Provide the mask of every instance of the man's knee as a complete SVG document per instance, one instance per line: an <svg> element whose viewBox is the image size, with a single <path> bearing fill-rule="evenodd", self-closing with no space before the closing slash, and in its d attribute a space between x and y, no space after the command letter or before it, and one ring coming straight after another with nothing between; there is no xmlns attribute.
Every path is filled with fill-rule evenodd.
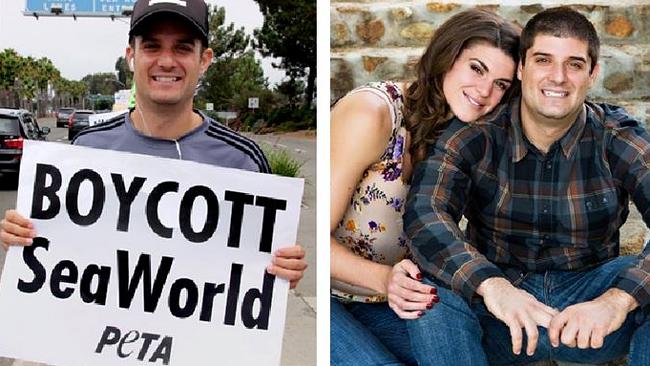
<svg viewBox="0 0 650 366"><path fill-rule="evenodd" d="M466 330L481 334L480 324L478 318L465 299L451 290L440 285L434 281L425 278L424 283L437 287L437 293L439 297L439 302L434 304L433 308L428 310L419 318L413 321L409 321L409 330L411 331L415 328L422 328L429 331L434 327L439 331L459 332Z"/></svg>

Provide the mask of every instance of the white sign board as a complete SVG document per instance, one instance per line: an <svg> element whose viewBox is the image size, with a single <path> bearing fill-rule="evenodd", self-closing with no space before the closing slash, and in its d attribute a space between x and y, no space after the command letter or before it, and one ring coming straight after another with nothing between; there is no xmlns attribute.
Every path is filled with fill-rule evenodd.
<svg viewBox="0 0 650 366"><path fill-rule="evenodd" d="M253 98L248 98L248 108L252 109L256 109L259 108L259 98L255 97L251 97Z"/></svg>
<svg viewBox="0 0 650 366"><path fill-rule="evenodd" d="M295 243L303 184L302 180L215 167L202 164L51 143L26 141L19 182L17 211L32 219L38 236L30 248L12 247L8 252L0 286L0 310L4 314L0 336L0 355L9 357L65 366L98 365L279 365L289 282L267 274L265 270L275 249Z"/></svg>
<svg viewBox="0 0 650 366"><path fill-rule="evenodd" d="M214 103L206 103L206 110L210 111L214 110Z"/></svg>

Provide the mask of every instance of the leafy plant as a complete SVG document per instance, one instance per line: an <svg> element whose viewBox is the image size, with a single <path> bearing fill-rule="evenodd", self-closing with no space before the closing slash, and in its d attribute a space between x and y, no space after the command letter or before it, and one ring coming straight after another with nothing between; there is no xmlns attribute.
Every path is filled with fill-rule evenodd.
<svg viewBox="0 0 650 366"><path fill-rule="evenodd" d="M274 174L287 177L300 177L301 169L305 163L298 160L292 157L289 152L285 149L274 147L265 147L263 149L271 168L271 172Z"/></svg>

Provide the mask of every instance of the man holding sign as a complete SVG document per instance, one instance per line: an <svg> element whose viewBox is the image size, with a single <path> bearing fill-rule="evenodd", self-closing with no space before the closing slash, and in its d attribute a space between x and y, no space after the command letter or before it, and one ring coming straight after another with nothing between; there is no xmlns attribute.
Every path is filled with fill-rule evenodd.
<svg viewBox="0 0 650 366"><path fill-rule="evenodd" d="M132 14L126 58L134 73L137 107L129 112L80 132L71 143L78 145L192 161L257 172L270 173L269 165L261 149L251 140L236 133L192 108L192 101L199 77L208 69L213 57L213 51L208 46L208 9L203 0L141 0L136 3ZM268 272L291 281L291 288L295 288L307 266L304 260L304 251L299 245L279 249L274 254L273 262L268 268ZM30 245L36 234L31 223L14 210L8 210L1 225L0 238L6 248L8 244Z"/></svg>
<svg viewBox="0 0 650 366"><path fill-rule="evenodd" d="M185 332L200 337L193 342L220 347L218 353L242 354L236 346L224 346L228 340L201 338L201 332L220 326L263 330L272 328L268 323L274 274L288 280L292 289L296 286L306 267L303 249L297 245L276 249L262 284L251 284L252 270L245 270L236 251L212 264L215 275L204 273L179 259L183 251L199 258L204 250L207 258L214 258L217 249L239 247L230 239L260 234L243 228L256 221L261 227L258 261L271 251L264 243L269 227L272 235L276 203L282 201L253 191L265 185L266 177L254 183L248 176L229 173L227 184L212 172L199 172L201 167L167 163L178 179L175 183L162 168L160 175L134 154L133 165L118 171L100 170L112 156L110 151L89 151L86 160L92 168L66 171L44 163L35 164L35 176L20 180L34 189L31 218L71 225L66 219L81 227L89 224L82 221L97 211L93 230L129 232L142 241L142 254L119 247L95 246L89 251L112 256L114 263L75 262L64 258L50 263L58 242L66 241L67 229L51 234L47 239L37 236L33 223L15 210L8 210L0 225L0 237L6 250L8 245L28 246L22 254L28 272L11 284L24 294L49 294L58 301L78 307L79 314L119 302L119 310L135 308L151 315L140 330L108 323L92 330L92 352L103 357L112 352L117 357L146 364L169 364L189 352L181 342L189 337L168 335L156 328L158 318L195 321ZM82 131L73 141L74 145L184 160L253 172L270 173L267 160L255 143L192 109L192 100L199 78L209 67L214 54L208 46L208 8L202 0L139 0L134 7L126 57L134 73L137 107L120 116ZM174 238L190 242L167 248L172 254L160 256L150 255L155 247L149 237L172 238L172 230L162 223L171 216L170 209L180 210ZM91 211L85 216L68 212L67 216L53 209L55 200L69 209L69 199L77 194L74 202L83 203L81 182L92 182ZM230 212L230 221L209 222L210 212L215 209ZM231 335L232 343L240 336L255 336L264 342L263 333L246 333L236 328ZM190 220L195 223L195 216L208 218L200 232L194 232ZM129 324L138 324L130 312L120 312L118 318ZM216 184L206 187L192 180L202 175ZM173 207L164 199L173 195L180 198L180 207ZM206 203L196 213L191 209L197 197ZM113 218L103 206L119 208L119 217ZM38 154L39 161L48 161L47 152ZM213 235L211 246L200 245ZM80 303L71 302L71 296L83 299ZM137 209L147 216L135 218ZM128 227L132 227L149 228L141 232ZM59 319L53 319L47 324L58 324ZM248 217L241 212L256 212Z"/></svg>

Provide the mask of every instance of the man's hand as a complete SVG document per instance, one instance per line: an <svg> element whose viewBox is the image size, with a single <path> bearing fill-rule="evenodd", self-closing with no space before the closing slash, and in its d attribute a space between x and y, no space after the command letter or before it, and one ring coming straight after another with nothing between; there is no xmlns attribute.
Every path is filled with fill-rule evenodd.
<svg viewBox="0 0 650 366"><path fill-rule="evenodd" d="M305 253L300 245L293 245L295 246L280 248L273 253L272 264L269 265L266 270L269 273L290 281L290 287L291 289L295 288L300 280L303 276L304 272L307 267L307 263L304 259Z"/></svg>
<svg viewBox="0 0 650 366"><path fill-rule="evenodd" d="M557 348L560 342L569 347L577 347L581 349L586 349L590 347L596 349L602 347L605 337L620 328L630 311L634 310L638 305L637 301L630 295L619 289L612 288L594 300L569 306L556 316L551 322L549 329L549 337L552 345Z"/></svg>
<svg viewBox="0 0 650 366"><path fill-rule="evenodd" d="M30 220L22 216L15 209L10 209L5 212L5 217L0 223L0 240L5 251L7 251L10 245L20 245L24 246L32 244L32 240L36 235L33 225Z"/></svg>
<svg viewBox="0 0 650 366"><path fill-rule="evenodd" d="M534 354L539 336L537 326L548 328L551 321L558 311L538 301L535 297L523 290L514 287L510 282L503 278L491 278L482 282L476 291L479 295L483 296L484 302L488 310L497 318L502 321L509 327L511 336L513 353L519 355L521 351L523 341L522 328L525 329L527 337L527 354L532 356Z"/></svg>

